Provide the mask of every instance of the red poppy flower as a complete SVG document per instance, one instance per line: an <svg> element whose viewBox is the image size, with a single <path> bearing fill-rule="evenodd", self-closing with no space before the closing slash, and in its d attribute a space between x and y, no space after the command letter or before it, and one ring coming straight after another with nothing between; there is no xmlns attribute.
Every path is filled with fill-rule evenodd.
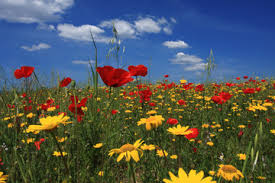
<svg viewBox="0 0 275 183"><path fill-rule="evenodd" d="M221 98L223 97L219 96L214 96L210 99L212 99L212 101L218 104L222 104L226 102Z"/></svg>
<svg viewBox="0 0 275 183"><path fill-rule="evenodd" d="M36 150L40 150L40 147L41 143L45 141L45 139L43 138L41 139L39 140L41 141L35 141L34 144L36 146Z"/></svg>
<svg viewBox="0 0 275 183"><path fill-rule="evenodd" d="M111 66L106 66L102 67L97 67L96 71L98 72L100 76L103 81L107 86L118 87L119 87L126 84L127 83L133 81L134 79L132 78L130 73L122 69L116 69Z"/></svg>
<svg viewBox="0 0 275 183"><path fill-rule="evenodd" d="M221 98L227 101L228 100L233 96L226 92L222 92L218 94L220 95L219 96L223 97Z"/></svg>
<svg viewBox="0 0 275 183"><path fill-rule="evenodd" d="M186 103L183 99L179 99L181 100L178 100L178 104L181 105L186 105Z"/></svg>
<svg viewBox="0 0 275 183"><path fill-rule="evenodd" d="M189 140L197 137L199 133L199 130L196 128L190 128L188 131L190 132L191 130L191 133L187 135L184 136Z"/></svg>
<svg viewBox="0 0 275 183"><path fill-rule="evenodd" d="M241 129L238 134L239 139L241 136L243 136L244 133Z"/></svg>
<svg viewBox="0 0 275 183"><path fill-rule="evenodd" d="M150 105L149 106L153 107L157 105L153 102L152 102L148 104Z"/></svg>
<svg viewBox="0 0 275 183"><path fill-rule="evenodd" d="M244 79L247 79L249 77L247 76L243 76Z"/></svg>
<svg viewBox="0 0 275 183"><path fill-rule="evenodd" d="M168 78L170 76L168 75L164 75L165 78Z"/></svg>
<svg viewBox="0 0 275 183"><path fill-rule="evenodd" d="M84 115L84 113L82 109L81 108L81 107L85 107L87 100L87 98L83 98L80 102L79 104L78 102L78 98L76 95L75 99L76 97L76 101L75 103L74 96L71 96L71 100L72 102L69 106L69 110L73 113L77 113L77 115ZM75 104L76 102L76 106Z"/></svg>
<svg viewBox="0 0 275 183"><path fill-rule="evenodd" d="M240 80L240 77L237 77L236 80Z"/></svg>
<svg viewBox="0 0 275 183"><path fill-rule="evenodd" d="M112 110L111 112L113 115L117 113L119 111L117 110Z"/></svg>
<svg viewBox="0 0 275 183"><path fill-rule="evenodd" d="M32 72L33 74L34 68L35 67L23 66L22 65L21 69L17 69L14 71L14 75L16 79L19 79L23 77L27 78L27 77L31 76Z"/></svg>
<svg viewBox="0 0 275 183"><path fill-rule="evenodd" d="M146 67L143 65L139 65L135 66L131 65L128 67L129 73L130 71L131 76L143 76L143 77L147 75L147 67Z"/></svg>
<svg viewBox="0 0 275 183"><path fill-rule="evenodd" d="M248 89L243 89L243 93L248 94L255 93L255 89L253 88L246 88Z"/></svg>
<svg viewBox="0 0 275 183"><path fill-rule="evenodd" d="M178 123L178 120L174 118L169 118L166 123L172 125L174 125Z"/></svg>
<svg viewBox="0 0 275 183"><path fill-rule="evenodd" d="M138 94L140 97L140 101L138 102L143 103L145 100L146 102L150 101L150 98L152 94L152 92L148 86L146 90L139 91Z"/></svg>
<svg viewBox="0 0 275 183"><path fill-rule="evenodd" d="M64 78L60 83L59 86L61 87L65 87L71 83L72 79L70 77L66 77L68 78Z"/></svg>

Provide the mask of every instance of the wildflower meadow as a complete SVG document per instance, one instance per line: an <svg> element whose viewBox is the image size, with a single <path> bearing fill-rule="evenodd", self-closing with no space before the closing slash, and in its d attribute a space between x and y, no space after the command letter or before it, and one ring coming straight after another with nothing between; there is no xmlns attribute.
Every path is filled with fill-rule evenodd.
<svg viewBox="0 0 275 183"><path fill-rule="evenodd" d="M236 76L235 80L220 82L191 83L184 79L174 83L168 79L173 73L165 74L160 81L153 83L143 79L148 73L149 69L143 65L131 65L124 67L114 67L107 65L99 67L96 59L95 65L91 65L91 82L84 87L79 87L73 78L67 77L60 79L55 87L47 87L40 83L35 67L29 66L18 67L13 73L14 79L19 83L17 87L1 86L0 101L0 183L10 182L15 183L57 183L117 183L152 183L156 182L173 183L211 183L240 182L244 183L259 182L275 182L275 120L274 116L275 84L273 78L263 78L248 76Z"/></svg>

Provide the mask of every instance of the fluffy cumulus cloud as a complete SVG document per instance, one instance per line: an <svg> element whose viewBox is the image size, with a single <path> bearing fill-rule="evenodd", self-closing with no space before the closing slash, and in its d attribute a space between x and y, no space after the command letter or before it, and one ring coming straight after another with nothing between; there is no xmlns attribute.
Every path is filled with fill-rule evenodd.
<svg viewBox="0 0 275 183"><path fill-rule="evenodd" d="M166 34L172 34L172 24L174 24L175 19L170 19L170 21L169 21L165 18L164 17L158 18L152 16L149 16L145 17L139 17L135 20L130 21L121 19L115 19L102 21L99 25L100 28L109 29L113 28L113 24L114 25L121 39L134 39L146 33L159 33L163 32Z"/></svg>
<svg viewBox="0 0 275 183"><path fill-rule="evenodd" d="M142 32L153 33L159 33L161 31L161 27L159 23L150 18L145 18L135 21L135 26L137 30L138 31L142 33Z"/></svg>
<svg viewBox="0 0 275 183"><path fill-rule="evenodd" d="M163 45L168 47L169 48L187 48L190 46L188 44L183 41L179 40L177 41L165 41L163 44Z"/></svg>
<svg viewBox="0 0 275 183"><path fill-rule="evenodd" d="M90 61L76 60L72 61L73 64L86 65L90 65L88 64L92 63L96 62L92 60Z"/></svg>
<svg viewBox="0 0 275 183"><path fill-rule="evenodd" d="M76 40L81 41L92 41L91 32L93 36L96 42L102 42L106 43L109 42L110 38L104 36L103 33L106 32L102 29L96 26L92 25L88 25L75 26L71 24L59 24L57 27L58 35L64 38Z"/></svg>
<svg viewBox="0 0 275 183"><path fill-rule="evenodd" d="M47 44L43 43L39 43L38 45L32 45L31 47L25 46L21 46L22 49L29 51L37 51L43 49L49 49L51 46Z"/></svg>
<svg viewBox="0 0 275 183"><path fill-rule="evenodd" d="M43 23L39 23L37 27L37 29L46 30L51 31L55 31L55 26L54 25L50 25Z"/></svg>
<svg viewBox="0 0 275 183"><path fill-rule="evenodd" d="M65 10L69 8L74 4L74 0L0 0L0 19L3 19L9 22L32 23L39 23L55 21L59 20L61 15L65 12Z"/></svg>
<svg viewBox="0 0 275 183"><path fill-rule="evenodd" d="M110 20L101 22L99 26L103 28L113 28L113 24L114 25L118 33L121 38L134 38L136 37L136 33L134 25L124 20L116 19L112 20Z"/></svg>
<svg viewBox="0 0 275 183"><path fill-rule="evenodd" d="M205 70L205 68L207 65L207 63L197 63L189 66L187 66L183 69L186 71L197 71L202 70L200 71Z"/></svg>
<svg viewBox="0 0 275 183"><path fill-rule="evenodd" d="M174 64L186 64L195 63L199 63L203 61L204 60L194 55L185 54L182 52L180 52L176 54L175 58L171 59L171 62Z"/></svg>
<svg viewBox="0 0 275 183"><path fill-rule="evenodd" d="M171 59L170 60L172 64L179 64L183 65L185 71L200 71L204 70L207 63L204 63L203 60L195 55L184 54L183 52L180 52L176 54L175 58Z"/></svg>

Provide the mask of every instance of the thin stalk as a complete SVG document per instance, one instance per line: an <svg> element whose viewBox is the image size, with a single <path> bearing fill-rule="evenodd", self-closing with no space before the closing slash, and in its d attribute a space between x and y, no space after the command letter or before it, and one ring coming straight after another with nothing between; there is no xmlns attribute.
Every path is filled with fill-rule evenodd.
<svg viewBox="0 0 275 183"><path fill-rule="evenodd" d="M131 181L130 180L132 175L133 183L136 183L136 179L133 165L132 161L130 160L128 163L128 179L130 183Z"/></svg>

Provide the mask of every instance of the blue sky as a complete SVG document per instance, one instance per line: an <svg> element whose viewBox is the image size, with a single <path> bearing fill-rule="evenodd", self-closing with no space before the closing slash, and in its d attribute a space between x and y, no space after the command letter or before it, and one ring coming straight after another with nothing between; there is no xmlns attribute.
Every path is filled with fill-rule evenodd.
<svg viewBox="0 0 275 183"><path fill-rule="evenodd" d="M183 77L192 82L199 81L211 49L213 49L215 60L217 66L213 75L214 79L221 80L225 78L229 79L245 75L274 77L275 59L275 26L274 22L275 14L275 1L212 1L198 0L194 1L174 0L161 0L155 1L143 0L135 1L73 0L0 0L0 48L1 52L0 63L8 75L21 66L34 66L37 73L46 83L52 71L58 72L62 77L68 76L78 81L87 81L88 65L89 59L94 60L94 52L89 31L93 33L98 47L99 61L99 66L108 65L117 66L114 58L106 59L107 52L111 46L109 41L112 36L112 23L116 26L121 42L121 48L125 47L122 63L126 65L125 70L130 65L143 64L149 68L151 80L162 80L164 74L169 74L171 80L177 81Z"/></svg>

